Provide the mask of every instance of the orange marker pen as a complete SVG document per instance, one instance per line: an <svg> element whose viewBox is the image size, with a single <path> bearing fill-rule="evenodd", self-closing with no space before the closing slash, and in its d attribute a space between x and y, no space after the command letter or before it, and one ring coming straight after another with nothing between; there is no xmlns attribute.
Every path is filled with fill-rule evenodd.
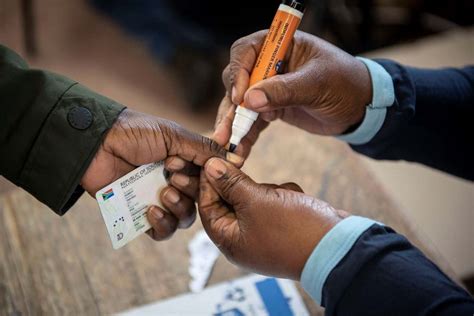
<svg viewBox="0 0 474 316"><path fill-rule="evenodd" d="M284 0L280 5L271 25L251 75L249 85L250 87L260 81L273 76L279 73L283 65L283 61L289 45L298 27L303 16L306 1L302 0ZM237 107L232 127L232 135L230 139L230 151L233 152L243 137L247 134L254 122L258 118L258 113L246 108L242 104Z"/></svg>

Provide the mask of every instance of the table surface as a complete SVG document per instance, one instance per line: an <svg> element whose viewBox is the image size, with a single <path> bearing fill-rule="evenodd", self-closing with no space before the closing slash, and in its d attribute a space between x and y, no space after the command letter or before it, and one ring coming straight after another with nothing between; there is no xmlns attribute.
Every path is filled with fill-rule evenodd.
<svg viewBox="0 0 474 316"><path fill-rule="evenodd" d="M198 219L191 229L178 231L171 240L164 242L154 242L146 236L141 236L123 248L116 251L112 249L102 218L93 199L85 195L79 201L64 217L59 217L18 187L0 196L0 315L20 312L26 315L35 314L109 314L187 292L189 279L187 245L192 236L202 227ZM446 272L456 279L450 267L429 241L418 233L415 228L405 217L399 207L348 146L331 138L310 135L281 123L274 123L261 137L245 167L246 172L258 181L276 183L292 181L299 183L307 193L327 201L336 207L384 222L406 236ZM427 66L450 65L445 54L438 56L439 51L456 53L468 49L472 52L472 46L467 47L466 42L472 43L472 30L462 31L445 34L404 47L379 52L376 56L392 57L415 56L411 63L416 65L416 56L426 59L426 54L419 55L421 50L430 53L438 60ZM218 260L210 280L212 284L244 275L246 272L230 264L221 256ZM322 314L322 309L318 307L301 290L308 308L312 314Z"/></svg>

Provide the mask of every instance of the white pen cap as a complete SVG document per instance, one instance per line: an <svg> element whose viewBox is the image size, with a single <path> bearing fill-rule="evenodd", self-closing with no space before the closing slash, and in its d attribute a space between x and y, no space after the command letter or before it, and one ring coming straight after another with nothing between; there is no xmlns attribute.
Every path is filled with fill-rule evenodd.
<svg viewBox="0 0 474 316"><path fill-rule="evenodd" d="M230 143L236 145L240 143L241 139L245 137L254 123L258 116L258 113L241 106L237 106L237 109L236 109L232 127L232 135L230 139Z"/></svg>

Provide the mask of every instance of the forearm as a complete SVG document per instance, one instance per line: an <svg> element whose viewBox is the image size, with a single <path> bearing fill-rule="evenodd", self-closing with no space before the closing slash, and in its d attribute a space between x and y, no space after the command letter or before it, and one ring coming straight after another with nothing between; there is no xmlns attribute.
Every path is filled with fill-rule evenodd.
<svg viewBox="0 0 474 316"><path fill-rule="evenodd" d="M429 70L406 67L388 60L376 60L391 77L395 98L393 103L387 107L386 115L380 125L372 128L372 137L361 143L351 142L352 149L376 159L404 160L418 162L467 179L474 179L474 173L470 163L474 157L471 148L469 120L474 113L474 68Z"/></svg>
<svg viewBox="0 0 474 316"><path fill-rule="evenodd" d="M0 46L0 105L2 114L0 120L1 129L0 134L0 173L15 184L22 187L59 214L63 214L84 191L77 185L99 146L104 135L111 126L123 107L110 100L91 91L71 80L56 74L41 70L29 69L26 63L17 55L6 47Z"/></svg>
<svg viewBox="0 0 474 316"><path fill-rule="evenodd" d="M314 281L319 279L311 274L317 275L321 273L320 268L333 258L322 257L323 253L318 251L318 247L330 248L334 240L323 240L316 248L305 267L302 278L303 287L308 290L312 297L324 306L328 315L393 315L426 315L430 314L453 315L453 311L463 311L468 314L474 313L474 302L471 296L450 279L434 264L404 238L389 228L375 223L363 232L347 253L336 262L332 261L332 270L319 281L320 287L315 287ZM350 239L350 229L341 234L348 236L336 236L345 240ZM315 262L319 262L316 267Z"/></svg>

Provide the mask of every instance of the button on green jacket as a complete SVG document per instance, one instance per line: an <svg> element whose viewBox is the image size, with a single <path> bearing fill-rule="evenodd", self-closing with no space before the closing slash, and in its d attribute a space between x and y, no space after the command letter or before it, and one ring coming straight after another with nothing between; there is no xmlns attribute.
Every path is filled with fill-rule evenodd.
<svg viewBox="0 0 474 316"><path fill-rule="evenodd" d="M61 216L72 206L84 191L79 185L81 178L99 147L103 138L124 107L111 100L92 91L70 79L47 71L30 69L24 60L10 49L0 45L0 174L12 182L26 190Z"/></svg>

